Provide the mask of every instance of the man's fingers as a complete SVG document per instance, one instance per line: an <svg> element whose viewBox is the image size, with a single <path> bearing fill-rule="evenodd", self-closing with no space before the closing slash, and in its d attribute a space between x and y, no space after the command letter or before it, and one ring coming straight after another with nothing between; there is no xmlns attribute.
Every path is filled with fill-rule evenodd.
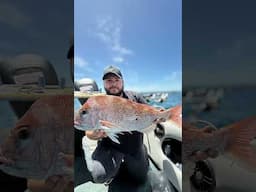
<svg viewBox="0 0 256 192"><path fill-rule="evenodd" d="M106 137L107 137L107 135L105 131L101 130L100 135L101 138Z"/></svg>
<svg viewBox="0 0 256 192"><path fill-rule="evenodd" d="M52 176L46 179L45 183L48 189L53 189L59 181L61 176L55 175L53 176Z"/></svg>
<svg viewBox="0 0 256 192"><path fill-rule="evenodd" d="M64 192L64 191L68 184L68 181L64 178L66 177L61 177L59 181L57 182L55 187L53 188L53 192Z"/></svg>
<svg viewBox="0 0 256 192"><path fill-rule="evenodd" d="M104 137L106 137L106 135L105 131L101 130L96 130L95 133L95 137L96 139L100 139Z"/></svg>
<svg viewBox="0 0 256 192"><path fill-rule="evenodd" d="M87 132L86 135L89 139L96 140L103 139L101 138L107 137L107 135L104 130L103 130L97 129L99 130L89 131Z"/></svg>

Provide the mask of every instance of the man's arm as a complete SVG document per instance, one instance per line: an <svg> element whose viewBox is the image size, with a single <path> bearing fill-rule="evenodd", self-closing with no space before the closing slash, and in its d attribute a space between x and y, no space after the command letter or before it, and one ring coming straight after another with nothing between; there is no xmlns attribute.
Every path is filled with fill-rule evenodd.
<svg viewBox="0 0 256 192"><path fill-rule="evenodd" d="M96 140L103 139L101 138L107 137L106 133L104 131L100 130L101 131L86 131L86 134L85 134L89 139Z"/></svg>
<svg viewBox="0 0 256 192"><path fill-rule="evenodd" d="M140 103L144 104L148 104L146 100L145 99L142 94L136 93L137 102Z"/></svg>
<svg viewBox="0 0 256 192"><path fill-rule="evenodd" d="M125 91L124 93L126 94L129 99L134 100L139 103L144 104L148 104L142 95L136 92L130 91Z"/></svg>

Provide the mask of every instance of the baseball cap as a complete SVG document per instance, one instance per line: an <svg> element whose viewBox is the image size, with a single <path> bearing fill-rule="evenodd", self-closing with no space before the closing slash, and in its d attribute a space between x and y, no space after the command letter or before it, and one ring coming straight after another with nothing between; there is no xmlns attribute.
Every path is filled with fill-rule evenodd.
<svg viewBox="0 0 256 192"><path fill-rule="evenodd" d="M104 69L103 77L103 81L105 79L106 75L110 74L111 73L115 75L121 79L122 79L122 74L119 68L113 66L109 66Z"/></svg>

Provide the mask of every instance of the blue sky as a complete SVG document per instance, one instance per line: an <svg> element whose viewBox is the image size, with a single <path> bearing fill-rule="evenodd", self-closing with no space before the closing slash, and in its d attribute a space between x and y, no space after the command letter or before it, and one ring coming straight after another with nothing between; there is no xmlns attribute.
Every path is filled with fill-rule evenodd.
<svg viewBox="0 0 256 192"><path fill-rule="evenodd" d="M88 78L95 79L101 89L103 87L102 80L103 69L109 65L114 65L119 67L123 74L125 82L125 89L137 91L162 91L181 90L181 81L182 76L181 55L181 0L161 0L157 1L145 0L114 0L102 1L96 0L92 1L84 0L75 0L75 18L74 22L75 26L75 79Z"/></svg>

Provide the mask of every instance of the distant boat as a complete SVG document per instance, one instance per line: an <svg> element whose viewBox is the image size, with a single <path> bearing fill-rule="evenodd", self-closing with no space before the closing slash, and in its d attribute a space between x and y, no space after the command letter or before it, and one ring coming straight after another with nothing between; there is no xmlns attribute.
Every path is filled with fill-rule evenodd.
<svg viewBox="0 0 256 192"><path fill-rule="evenodd" d="M159 98L158 98L154 100L155 102L162 103L166 100L167 100L168 96L168 93L162 93Z"/></svg>
<svg viewBox="0 0 256 192"><path fill-rule="evenodd" d="M217 108L219 105L224 95L224 89L222 88L210 88L208 89L199 88L192 90L188 90L183 96L183 102L190 105L193 110L198 112L203 111L210 111Z"/></svg>

